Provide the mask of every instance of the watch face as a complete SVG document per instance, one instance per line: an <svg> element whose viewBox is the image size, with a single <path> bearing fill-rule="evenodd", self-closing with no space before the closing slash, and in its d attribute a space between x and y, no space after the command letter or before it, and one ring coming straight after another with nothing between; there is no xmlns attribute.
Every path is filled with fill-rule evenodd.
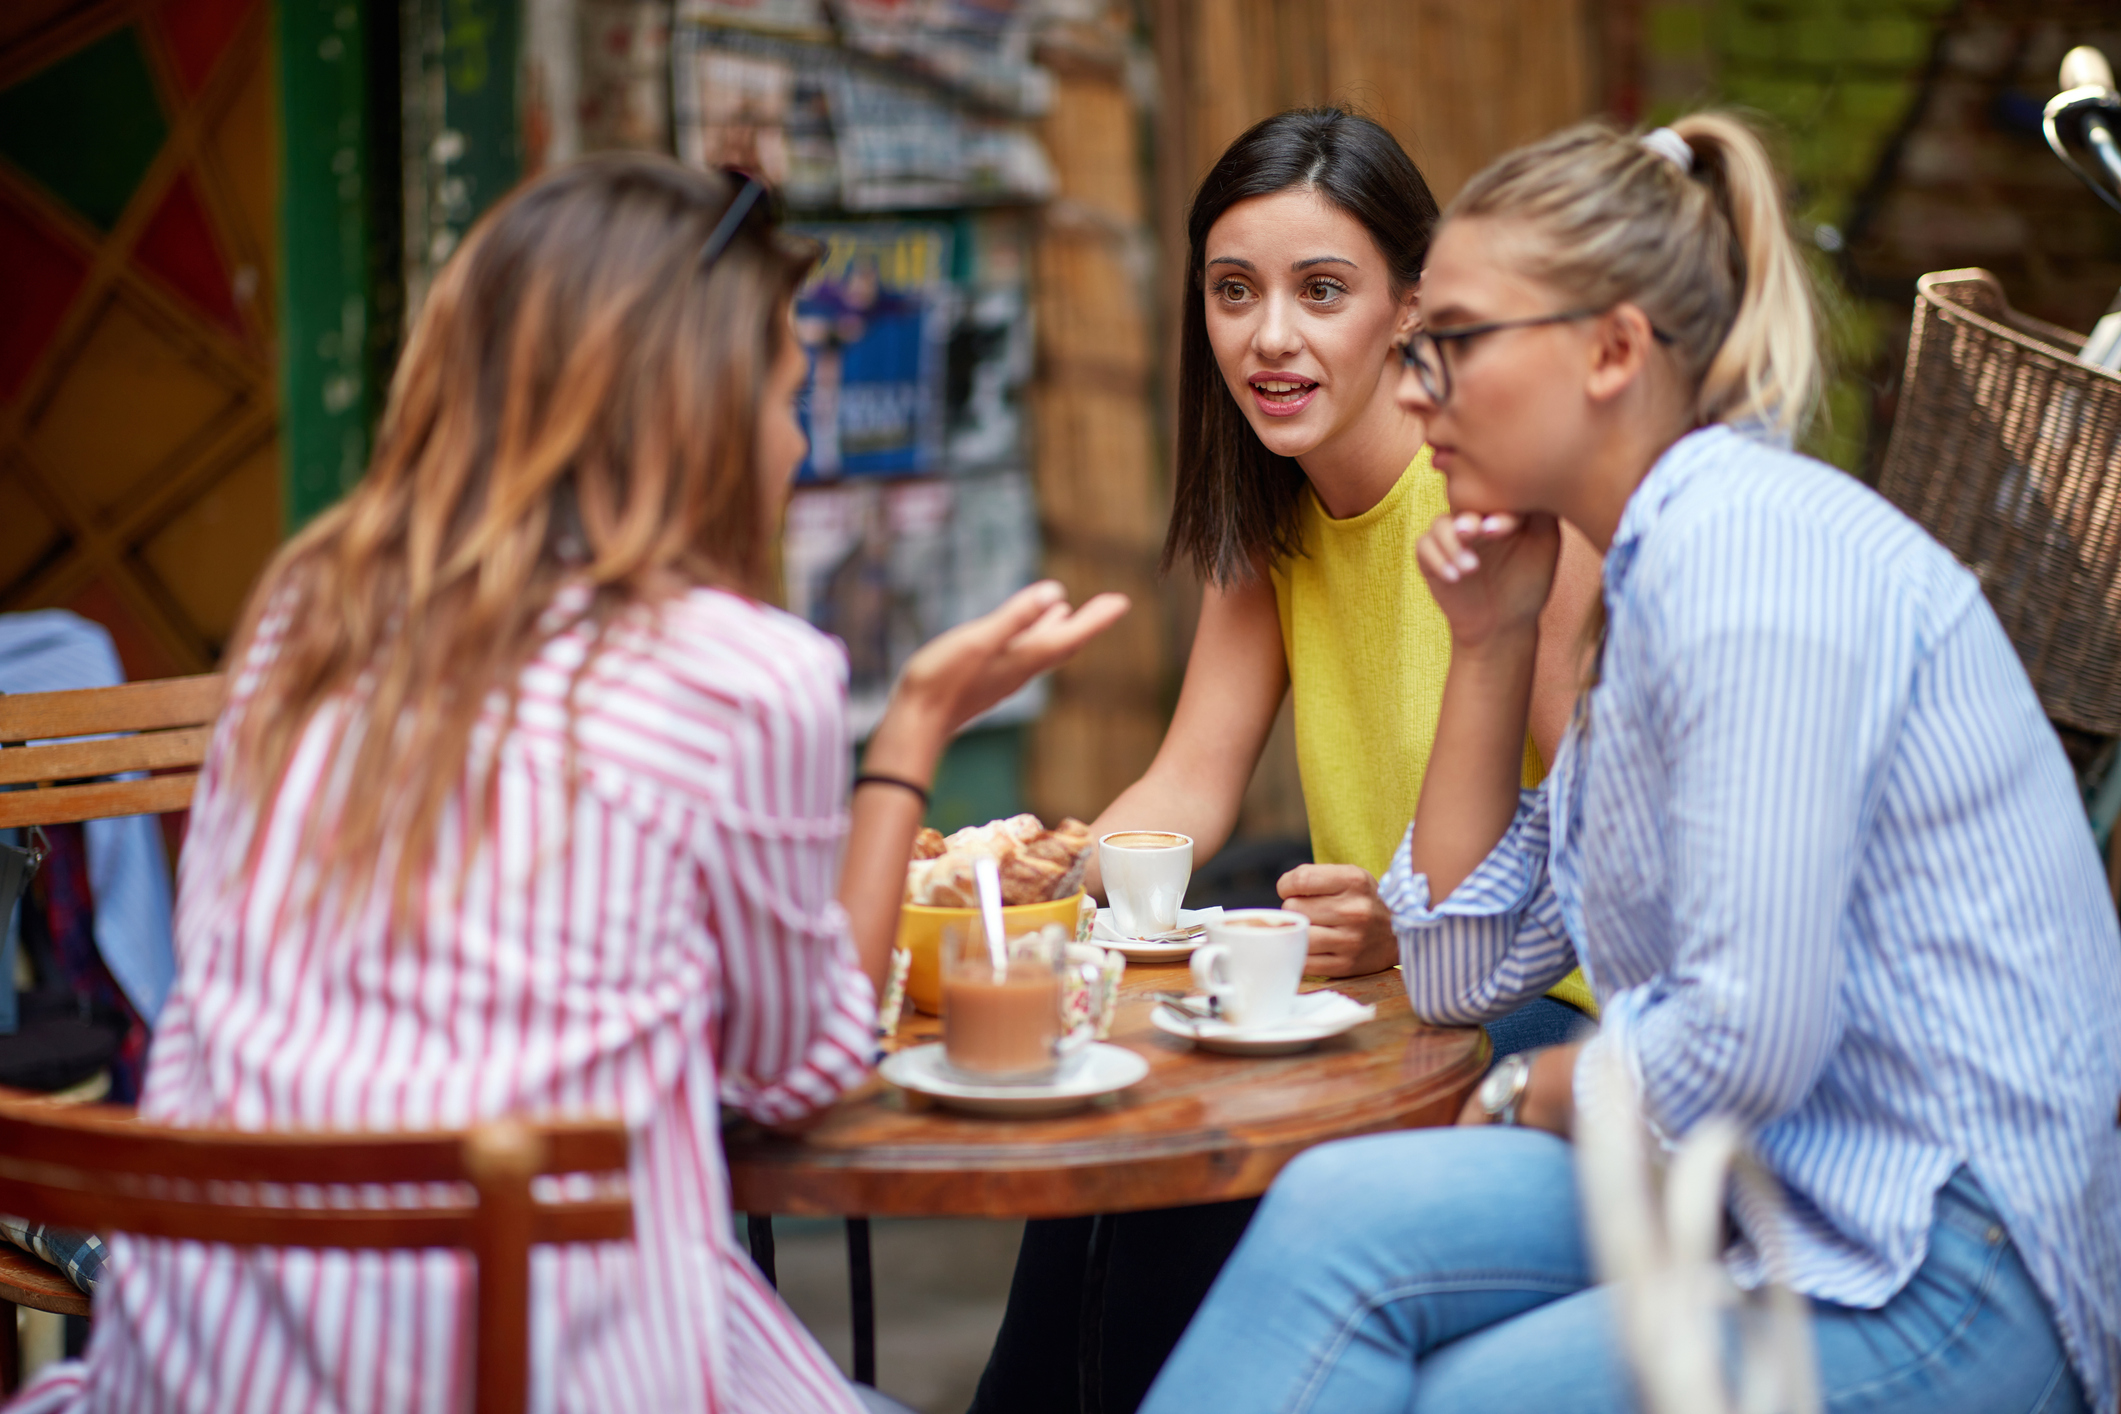
<svg viewBox="0 0 2121 1414"><path fill-rule="evenodd" d="M1488 1074L1483 1080L1479 1090L1479 1099L1484 1109L1491 1113L1499 1112L1507 1103L1513 1084L1513 1068L1506 1066L1499 1066Z"/></svg>

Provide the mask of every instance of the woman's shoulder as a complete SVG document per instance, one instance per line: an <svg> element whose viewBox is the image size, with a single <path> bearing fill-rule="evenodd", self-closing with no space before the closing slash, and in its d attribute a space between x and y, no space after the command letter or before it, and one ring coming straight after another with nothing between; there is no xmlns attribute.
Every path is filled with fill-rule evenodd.
<svg viewBox="0 0 2121 1414"><path fill-rule="evenodd" d="M756 649L803 659L844 665L845 655L838 641L799 617L763 600L713 586L697 586L657 606L654 615L663 637L678 644L719 645L735 650Z"/></svg>
<svg viewBox="0 0 2121 1414"><path fill-rule="evenodd" d="M702 587L621 613L597 642L585 628L553 638L526 679L517 719L526 742L542 752L559 752L569 740L598 788L680 795L691 800L719 797L751 778L730 772L742 762L771 759L840 761L846 752L846 658L838 643L782 609L737 594Z"/></svg>
<svg viewBox="0 0 2121 1414"><path fill-rule="evenodd" d="M715 588L698 587L622 617L607 636L592 675L600 690L594 696L608 702L615 691L635 701L654 700L683 715L708 719L794 716L803 719L843 714L847 679L847 657L838 642L792 614L747 596Z"/></svg>
<svg viewBox="0 0 2121 1414"><path fill-rule="evenodd" d="M1734 579L1750 580L1748 600L1779 588L1852 614L1864 601L1955 605L1979 590L1974 580L1918 523L1852 474L1809 456L1727 429L1716 429L1684 439L1679 464L1654 471L1666 484L1644 484L1657 502L1644 518L1650 523L1633 576L1643 590L1658 587L1695 600L1712 590L1736 588Z"/></svg>

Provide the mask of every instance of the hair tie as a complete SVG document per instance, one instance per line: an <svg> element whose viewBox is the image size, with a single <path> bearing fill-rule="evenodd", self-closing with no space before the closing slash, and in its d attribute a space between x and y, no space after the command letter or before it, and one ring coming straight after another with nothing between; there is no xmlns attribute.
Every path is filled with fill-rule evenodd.
<svg viewBox="0 0 2121 1414"><path fill-rule="evenodd" d="M1695 160L1694 151L1684 137L1668 126L1662 126L1644 135L1639 140L1641 146L1672 162L1684 174L1691 174Z"/></svg>

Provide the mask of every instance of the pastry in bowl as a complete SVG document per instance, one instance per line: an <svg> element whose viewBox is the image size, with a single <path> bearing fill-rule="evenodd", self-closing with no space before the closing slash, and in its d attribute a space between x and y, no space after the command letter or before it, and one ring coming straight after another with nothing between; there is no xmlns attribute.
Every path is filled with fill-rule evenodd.
<svg viewBox="0 0 2121 1414"><path fill-rule="evenodd" d="M914 841L897 941L912 955L905 993L916 1008L931 1015L940 1013L940 939L944 928L977 926L978 900L973 861L984 856L997 861L1004 904L1004 926L1012 937L1058 923L1073 937L1080 936L1082 881L1093 843L1087 824L1069 817L1051 830L1029 813L959 830L947 837L925 827Z"/></svg>

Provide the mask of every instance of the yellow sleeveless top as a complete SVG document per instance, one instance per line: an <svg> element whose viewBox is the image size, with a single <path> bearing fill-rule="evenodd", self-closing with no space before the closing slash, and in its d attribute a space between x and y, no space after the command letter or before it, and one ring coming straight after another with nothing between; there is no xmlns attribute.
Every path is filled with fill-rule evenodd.
<svg viewBox="0 0 2121 1414"><path fill-rule="evenodd" d="M1375 876L1383 875L1413 816L1438 723L1450 652L1449 625L1418 570L1415 545L1435 518L1449 511L1444 481L1424 447L1384 499L1368 511L1342 521L1330 517L1307 486L1299 502L1303 555L1276 563L1271 571L1292 691L1297 754L1316 861L1359 865ZM1580 972L1573 972L1549 994L1595 1015L1595 1004ZM1537 749L1527 740L1524 781L1535 785L1545 774Z"/></svg>

